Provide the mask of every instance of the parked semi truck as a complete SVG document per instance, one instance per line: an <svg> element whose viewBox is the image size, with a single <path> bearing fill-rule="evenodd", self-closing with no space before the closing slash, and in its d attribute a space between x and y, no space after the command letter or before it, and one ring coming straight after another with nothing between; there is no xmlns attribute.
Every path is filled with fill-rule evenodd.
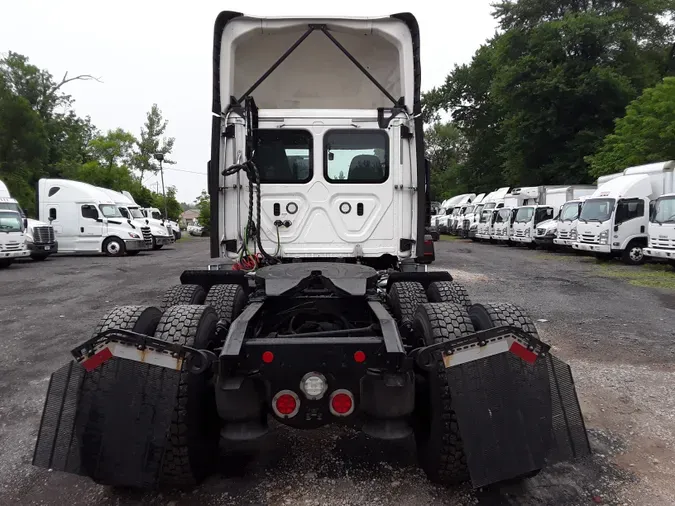
<svg viewBox="0 0 675 506"><path fill-rule="evenodd" d="M58 252L58 243L55 237L54 230L51 224L28 218L25 212L20 206L17 200L11 196L7 187L1 180L0 183L0 210L11 210L19 213L26 220L24 234L26 241L26 246L30 253L29 256L34 260L44 260L50 255Z"/></svg>
<svg viewBox="0 0 675 506"><path fill-rule="evenodd" d="M648 245L649 212L651 201L674 191L673 184L673 173L675 165L672 161L668 161L627 168L621 176L613 177L599 187L584 203L578 221L573 249L594 253L598 257L620 256L625 263L634 265L643 263L645 259L644 250Z"/></svg>
<svg viewBox="0 0 675 506"><path fill-rule="evenodd" d="M40 219L49 221L54 228L55 235L59 242L59 253L103 253L109 256L135 255L142 250L151 249L152 239L149 227L133 228L121 214L114 201L104 191L90 184L72 180L43 178L38 181L38 209Z"/></svg>
<svg viewBox="0 0 675 506"><path fill-rule="evenodd" d="M184 271L178 284L166 292L160 307L136 305L113 308L73 351L73 360L52 375L33 459L36 466L88 476L98 484L139 488L192 487L221 469L237 467L238 462L220 466L220 447L259 441L269 432L272 420L299 432L332 424L352 426L385 443L414 438L419 464L431 481L447 485L470 481L475 488L527 479L553 463L587 456L591 451L569 366L555 357L524 310L510 303L474 304L448 271L429 271L434 245L427 233L429 200L421 106L419 26L409 12L378 18L256 18L229 11L221 13L215 22L211 159L209 167L211 265ZM287 156L313 153L307 172L294 172Z"/></svg>

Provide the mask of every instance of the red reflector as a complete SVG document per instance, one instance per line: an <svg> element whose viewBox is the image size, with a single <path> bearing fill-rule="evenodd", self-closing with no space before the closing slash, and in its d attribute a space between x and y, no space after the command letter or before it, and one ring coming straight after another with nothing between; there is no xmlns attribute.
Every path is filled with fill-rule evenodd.
<svg viewBox="0 0 675 506"><path fill-rule="evenodd" d="M525 361L529 363L535 363L537 356L534 352L530 351L526 348L516 341L511 344L510 351Z"/></svg>
<svg viewBox="0 0 675 506"><path fill-rule="evenodd" d="M113 357L111 350L107 347L105 347L90 358L83 362L82 364L88 373L98 367L106 361Z"/></svg>
<svg viewBox="0 0 675 506"><path fill-rule="evenodd" d="M289 394L283 394L277 398L276 403L276 407L278 412L283 415L289 415L295 411L297 404L295 398Z"/></svg>
<svg viewBox="0 0 675 506"><path fill-rule="evenodd" d="M331 404L333 409L336 413L340 414L344 414L349 412L352 408L353 403L351 398L348 394L344 393L339 393L332 397Z"/></svg>
<svg viewBox="0 0 675 506"><path fill-rule="evenodd" d="M265 351L262 355L262 361L265 363L271 363L274 359L274 354L270 351Z"/></svg>
<svg viewBox="0 0 675 506"><path fill-rule="evenodd" d="M358 363L362 363L366 360L366 356L364 352L359 350L354 353L354 360Z"/></svg>

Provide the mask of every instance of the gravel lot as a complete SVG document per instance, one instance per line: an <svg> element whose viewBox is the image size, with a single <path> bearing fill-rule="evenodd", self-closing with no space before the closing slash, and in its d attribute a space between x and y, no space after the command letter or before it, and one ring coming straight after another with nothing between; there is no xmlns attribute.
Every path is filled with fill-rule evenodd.
<svg viewBox="0 0 675 506"><path fill-rule="evenodd" d="M252 460L226 459L220 476L215 476L192 494L148 494L114 491L79 477L33 468L30 461L50 373L69 360L68 350L88 336L99 319L114 305L158 304L163 292L177 281L183 269L203 266L209 261L207 239L189 238L172 248L131 258L79 257L52 258L42 263L21 262L0 273L0 446L0 504L151 504L171 506L194 504L235 505L412 505L517 504L522 505L647 504L656 506L675 504L675 293L630 285L620 279L604 277L601 267L593 259L455 240L437 242L437 268L449 269L467 287L474 302L509 301L525 306L536 323L542 338L553 345L554 353L572 366L595 455L582 463L553 466L521 487L474 495L468 487L449 490L429 484L416 466L414 446L410 440L394 445L373 441L351 430L330 428L299 434L277 426L266 439L260 455Z"/></svg>

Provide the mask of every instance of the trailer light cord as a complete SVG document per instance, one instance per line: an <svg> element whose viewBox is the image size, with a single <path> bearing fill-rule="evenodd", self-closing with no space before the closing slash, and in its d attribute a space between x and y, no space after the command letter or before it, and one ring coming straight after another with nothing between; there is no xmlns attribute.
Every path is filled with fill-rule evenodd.
<svg viewBox="0 0 675 506"><path fill-rule="evenodd" d="M262 245L261 230L261 206L259 170L251 159L241 164L235 164L223 170L222 176L231 176L241 171L245 172L249 181L249 209L246 227L245 226L244 242L240 251L240 255L245 252L252 256L248 250L248 242L249 238L254 238L256 244L265 261L271 264L275 264L279 262L278 256L280 248L280 240L278 226L277 229L277 250L273 256L267 253ZM253 216L253 207L254 191L256 194L256 203L257 223ZM241 264L242 260L240 260L240 267L244 267Z"/></svg>

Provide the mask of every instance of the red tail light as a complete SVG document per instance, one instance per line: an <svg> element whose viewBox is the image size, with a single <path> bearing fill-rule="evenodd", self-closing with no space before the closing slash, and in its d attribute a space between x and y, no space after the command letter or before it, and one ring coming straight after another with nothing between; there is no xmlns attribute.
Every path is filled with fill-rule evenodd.
<svg viewBox="0 0 675 506"><path fill-rule="evenodd" d="M349 416L354 410L354 397L350 391L343 389L338 389L331 394L330 399L330 410L333 415L338 416Z"/></svg>
<svg viewBox="0 0 675 506"><path fill-rule="evenodd" d="M300 406L300 400L296 393L289 390L282 390L275 395L272 401L272 406L276 415L281 418L290 418L294 416L298 413Z"/></svg>

